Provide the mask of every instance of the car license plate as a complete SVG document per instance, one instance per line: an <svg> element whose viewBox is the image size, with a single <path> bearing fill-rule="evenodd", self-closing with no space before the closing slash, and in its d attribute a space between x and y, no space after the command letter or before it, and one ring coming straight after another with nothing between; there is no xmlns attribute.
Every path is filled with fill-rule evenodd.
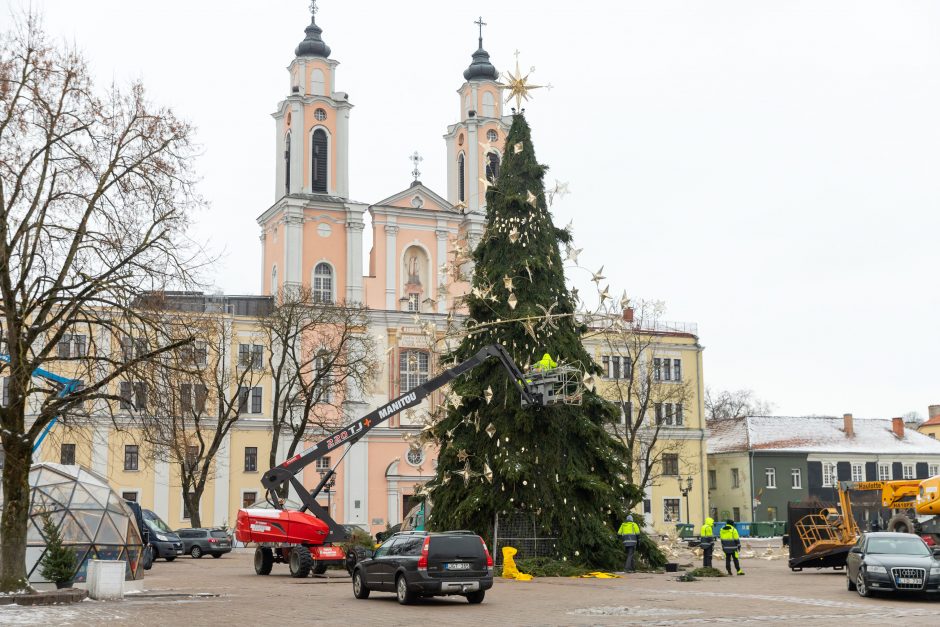
<svg viewBox="0 0 940 627"><path fill-rule="evenodd" d="M924 582L922 579L910 578L898 578L897 583L899 584L920 585Z"/></svg>
<svg viewBox="0 0 940 627"><path fill-rule="evenodd" d="M446 563L446 570L469 570L471 564L464 562L460 563Z"/></svg>

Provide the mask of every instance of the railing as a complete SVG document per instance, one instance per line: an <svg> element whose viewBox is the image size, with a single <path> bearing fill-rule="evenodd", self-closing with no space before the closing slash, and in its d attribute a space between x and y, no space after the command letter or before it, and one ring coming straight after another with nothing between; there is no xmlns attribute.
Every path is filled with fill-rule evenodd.
<svg viewBox="0 0 940 627"><path fill-rule="evenodd" d="M799 519L795 525L797 534L803 545L805 553L808 555L820 548L844 545L847 541L843 532L829 521L828 517L822 514L810 514Z"/></svg>
<svg viewBox="0 0 940 627"><path fill-rule="evenodd" d="M577 317L580 323L586 324L591 331L603 331L611 329L617 320L623 321L623 330L628 330L632 329L638 331L665 333L685 333L698 336L698 323L691 322L652 320L644 320L624 321L621 316L614 314L579 314Z"/></svg>

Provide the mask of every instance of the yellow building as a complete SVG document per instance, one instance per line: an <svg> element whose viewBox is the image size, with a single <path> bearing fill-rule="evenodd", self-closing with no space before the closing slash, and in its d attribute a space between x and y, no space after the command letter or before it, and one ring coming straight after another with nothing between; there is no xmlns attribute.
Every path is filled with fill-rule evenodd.
<svg viewBox="0 0 940 627"><path fill-rule="evenodd" d="M633 483L644 487L645 497L637 512L643 514L646 525L659 533L675 533L677 522L701 525L707 513L708 488L705 479L706 458L702 351L695 324L662 322L652 315L646 316L629 308L624 313L623 320L595 319L590 322L591 333L585 338L585 346L604 372L597 383L598 391L606 398L621 405L621 419L612 431L627 443L633 440Z"/></svg>
<svg viewBox="0 0 940 627"><path fill-rule="evenodd" d="M940 434L940 405L930 405L928 409L928 420L917 426L917 431L936 439Z"/></svg>
<svg viewBox="0 0 940 627"><path fill-rule="evenodd" d="M233 526L237 509L264 496L258 478L269 467L272 427L270 400L273 388L270 372L264 366L270 346L265 345L260 328L260 315L270 310L272 301L269 297L227 297L188 294L177 296L177 302L167 307L171 311L185 304L185 312L174 312L174 325L190 321L190 329L201 324L210 334L213 329L224 330L222 336L210 341L197 340L193 355L197 364L205 369L225 373L251 369L251 376L216 376L215 381L227 388L222 400L228 402L240 397L237 383L242 383L246 391L244 405L231 431L222 438L199 507L203 526ZM149 381L150 391L137 395L137 382L115 382L110 393L127 398L107 408L97 407L84 416L69 416L54 426L38 451L35 460L82 465L108 478L116 492L154 511L173 528L189 526L190 517L183 502L180 459L162 447L152 444L154 437L146 434L141 426L149 420L169 422L163 412L174 409L184 393L189 397L192 388L172 381L157 391ZM207 392L204 411L209 427L202 427L205 437L214 436L219 400L215 394ZM90 350L135 350L123 346L115 339L97 344L78 340ZM74 334L70 339L72 346L60 346L59 357L66 359L77 357ZM173 402L163 402L153 396L161 393L174 396ZM285 438L278 444L278 453L286 448ZM252 363L245 364L244 354L252 355ZM70 377L77 373L57 372Z"/></svg>

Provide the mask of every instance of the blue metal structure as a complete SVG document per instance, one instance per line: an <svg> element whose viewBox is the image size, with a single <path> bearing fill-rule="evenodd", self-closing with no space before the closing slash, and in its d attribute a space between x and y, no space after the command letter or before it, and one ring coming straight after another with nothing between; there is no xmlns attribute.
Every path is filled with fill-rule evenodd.
<svg viewBox="0 0 940 627"><path fill-rule="evenodd" d="M63 377L40 368L36 368L31 375L38 377L45 379L61 386L61 387L56 397L64 398L79 388L82 384L81 380ZM45 428L36 441L33 446L33 452L35 453L41 445L44 439L57 421L58 417L56 415ZM0 354L0 362L10 363L10 359L8 355Z"/></svg>

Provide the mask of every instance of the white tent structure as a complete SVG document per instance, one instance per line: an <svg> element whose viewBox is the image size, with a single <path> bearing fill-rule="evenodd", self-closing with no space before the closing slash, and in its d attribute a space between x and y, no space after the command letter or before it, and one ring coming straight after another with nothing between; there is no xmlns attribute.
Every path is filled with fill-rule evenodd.
<svg viewBox="0 0 940 627"><path fill-rule="evenodd" d="M143 580L142 542L133 513L120 496L111 490L105 478L80 466L51 463L40 463L32 466L29 476L31 506L27 540L26 564L29 581L33 583L45 583L40 573L40 562L46 550L46 542L42 534L43 516L47 512L59 529L63 544L75 550L78 564L74 581L85 582L88 559L126 560L125 581ZM0 489L0 511L3 506L2 493Z"/></svg>

